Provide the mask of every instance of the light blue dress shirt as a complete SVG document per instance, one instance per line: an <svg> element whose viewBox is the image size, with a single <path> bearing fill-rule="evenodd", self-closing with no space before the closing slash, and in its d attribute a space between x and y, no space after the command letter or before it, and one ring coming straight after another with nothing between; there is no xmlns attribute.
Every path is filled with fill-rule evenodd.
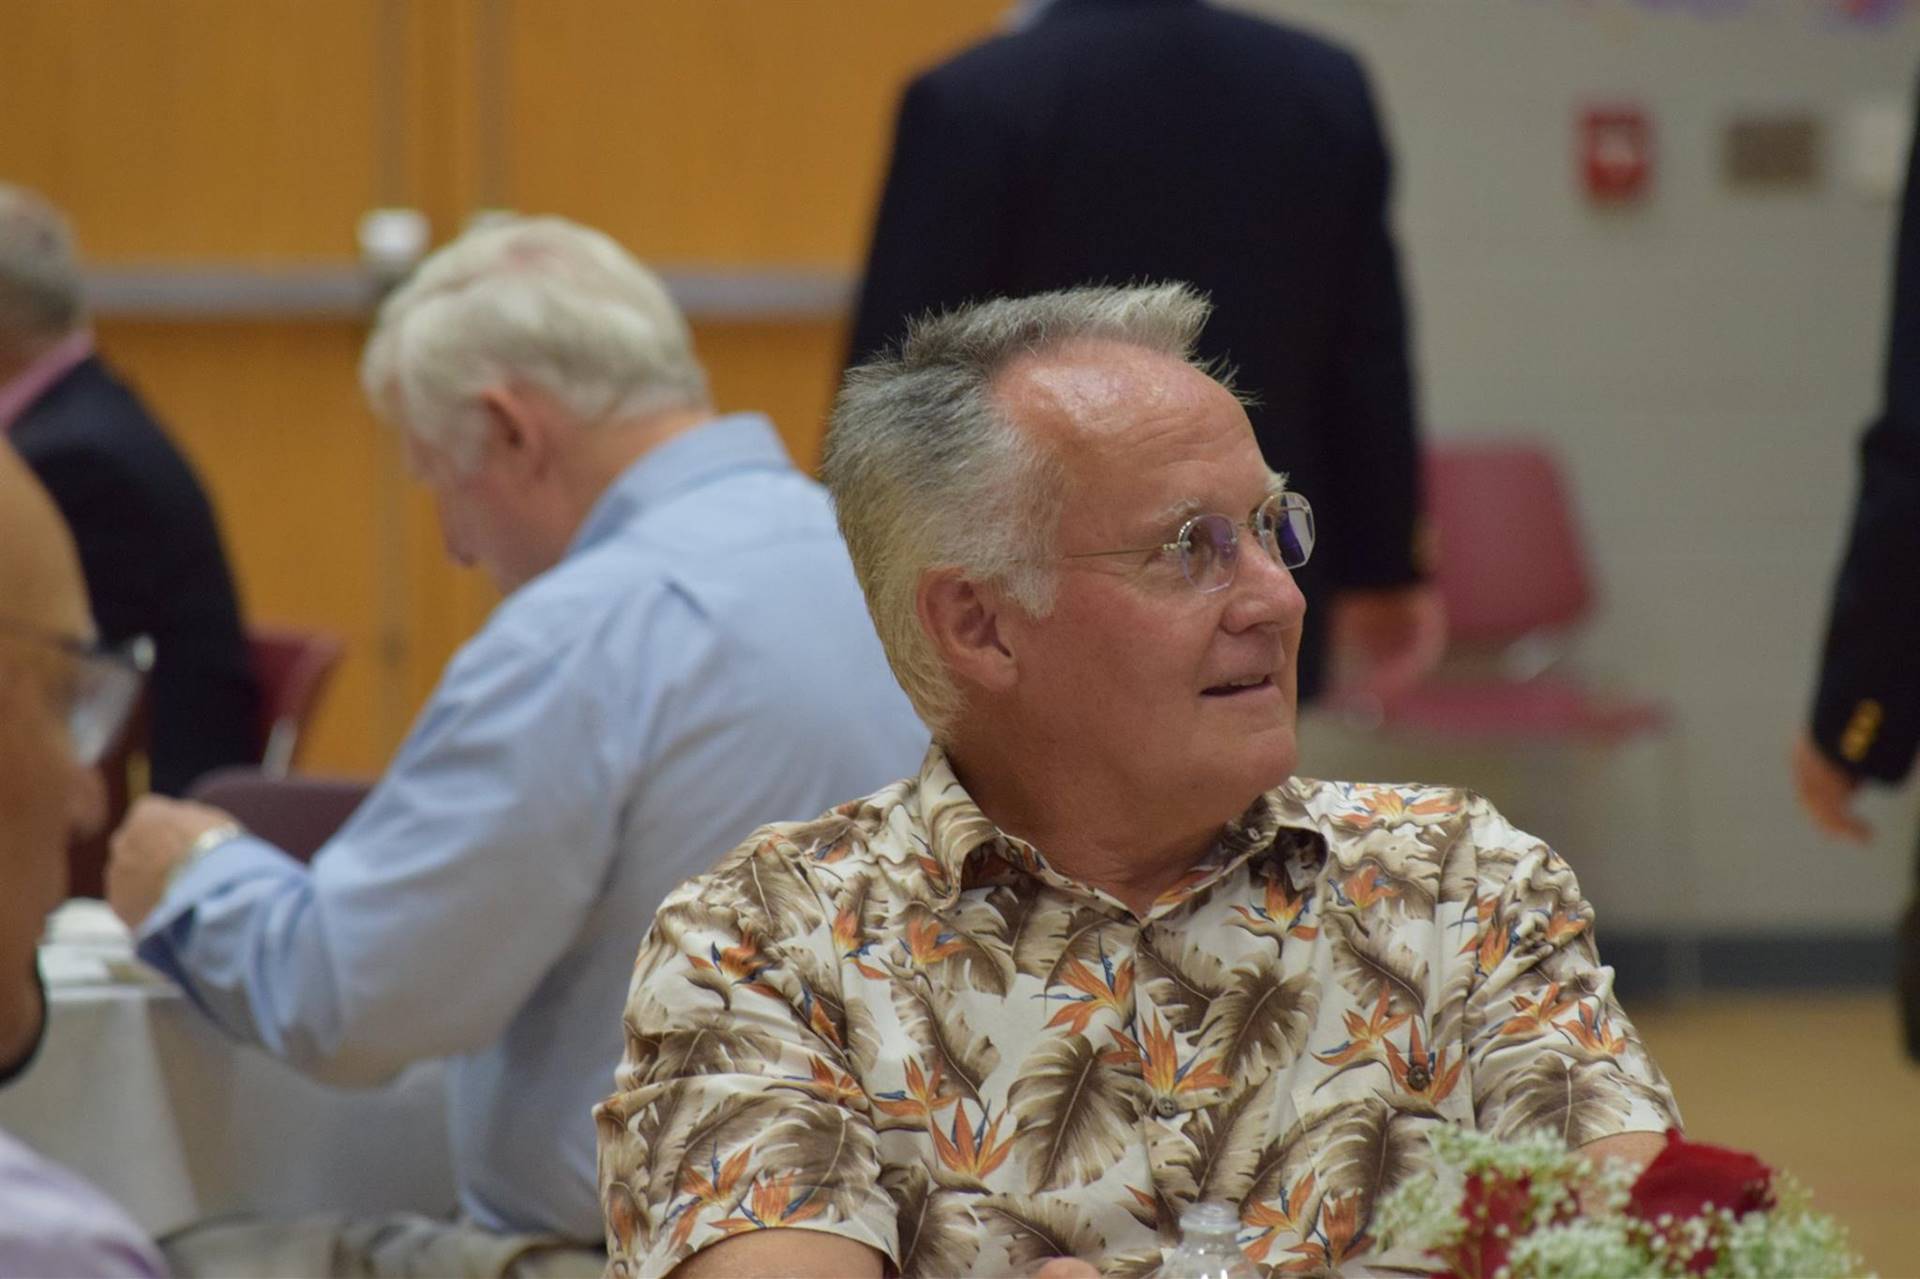
<svg viewBox="0 0 1920 1279"><path fill-rule="evenodd" d="M621 1015L634 957L660 899L766 821L809 817L915 770L928 738L887 668L823 489L795 469L766 419L734 414L674 438L637 461L599 500L561 563L511 595L453 660L380 786L307 868L257 838L231 840L186 869L139 931L141 955L177 980L218 1024L318 1078L351 1084L382 1082L416 1059L447 1057L450 1130L462 1215L494 1231L552 1231L582 1242L602 1239L591 1106L610 1091L623 1046Z"/></svg>

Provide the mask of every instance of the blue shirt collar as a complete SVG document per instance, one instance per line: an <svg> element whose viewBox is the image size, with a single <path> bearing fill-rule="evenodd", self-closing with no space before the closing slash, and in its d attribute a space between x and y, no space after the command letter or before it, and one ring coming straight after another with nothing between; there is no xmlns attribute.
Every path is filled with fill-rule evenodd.
<svg viewBox="0 0 1920 1279"><path fill-rule="evenodd" d="M721 415L670 439L634 460L596 501L567 550L566 559L583 552L626 526L638 511L673 498L725 475L752 469L791 470L792 461L770 420L757 412Z"/></svg>

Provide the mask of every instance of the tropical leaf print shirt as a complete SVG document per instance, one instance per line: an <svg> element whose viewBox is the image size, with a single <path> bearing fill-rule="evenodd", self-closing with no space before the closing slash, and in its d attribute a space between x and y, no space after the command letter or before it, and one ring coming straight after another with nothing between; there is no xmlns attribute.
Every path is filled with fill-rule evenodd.
<svg viewBox="0 0 1920 1279"><path fill-rule="evenodd" d="M1416 1258L1387 1255L1373 1237L1375 1199L1426 1167L1426 1131L1439 1122L1510 1134L1547 1126L1574 1144L1678 1123L1672 1095L1617 1003L1593 949L1591 912L1565 862L1466 791L1293 780L1262 797L1145 916L1054 871L1040 850L996 830L935 748L919 774L810 823L770 826L666 900L636 963L616 1092L596 1110L611 1274L656 1276L733 1233L780 1226L825 1231L873 1246L907 1276L1026 1273L1055 1254L1087 1258L1109 1276L1152 1273L1185 1205L1210 1198L1239 1208L1243 1251L1269 1273L1426 1273Z"/></svg>

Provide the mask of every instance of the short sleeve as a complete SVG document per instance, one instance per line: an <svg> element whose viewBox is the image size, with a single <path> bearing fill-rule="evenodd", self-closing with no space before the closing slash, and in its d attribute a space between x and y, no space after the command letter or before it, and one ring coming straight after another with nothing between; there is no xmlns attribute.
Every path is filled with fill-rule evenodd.
<svg viewBox="0 0 1920 1279"><path fill-rule="evenodd" d="M1680 1125L1678 1109L1667 1084L1614 995L1612 970L1601 963L1594 944L1592 908L1583 898L1572 870L1550 847L1508 825L1484 800L1476 799L1466 834L1475 863L1471 942L1461 953L1469 967L1466 1034L1476 1102L1476 1127L1503 1137L1548 1128L1574 1148L1617 1133L1662 1130Z"/></svg>
<svg viewBox="0 0 1920 1279"><path fill-rule="evenodd" d="M838 1235L897 1256L895 1204L879 1184L881 1169L867 1097L849 1066L838 989L821 988L834 969L830 935L818 899L774 841L736 853L714 872L688 884L665 901L637 960L624 1020L626 1046L614 1093L595 1110L610 1273L662 1276L697 1251L744 1231L796 1227Z"/></svg>

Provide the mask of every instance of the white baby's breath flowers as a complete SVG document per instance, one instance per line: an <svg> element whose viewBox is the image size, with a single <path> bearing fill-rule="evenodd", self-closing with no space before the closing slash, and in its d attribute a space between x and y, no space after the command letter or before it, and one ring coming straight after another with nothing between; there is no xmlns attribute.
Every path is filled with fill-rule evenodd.
<svg viewBox="0 0 1920 1279"><path fill-rule="evenodd" d="M1505 1139L1444 1124L1428 1134L1434 1165L1429 1175L1412 1176L1375 1206L1374 1224L1387 1247L1421 1252L1438 1259L1474 1238L1464 1212L1470 1179L1483 1174L1506 1188L1479 1200L1503 1219L1481 1224L1482 1238L1506 1243L1509 1251L1496 1279L1634 1279L1689 1276L1689 1264L1702 1249L1712 1249L1714 1259L1703 1279L1841 1279L1864 1273L1860 1259L1850 1252L1844 1230L1831 1218L1812 1212L1806 1190L1784 1174L1773 1175L1774 1208L1737 1218L1724 1208L1677 1220L1664 1212L1651 1225L1626 1214L1637 1172L1615 1161L1596 1168L1550 1132ZM1518 1234L1509 1230L1504 1219L1512 1188L1524 1179L1528 1204Z"/></svg>
<svg viewBox="0 0 1920 1279"><path fill-rule="evenodd" d="M1515 1242L1508 1268L1515 1275L1552 1276L1556 1279L1617 1279L1644 1273L1646 1254L1628 1240L1616 1221L1587 1218L1532 1232Z"/></svg>

